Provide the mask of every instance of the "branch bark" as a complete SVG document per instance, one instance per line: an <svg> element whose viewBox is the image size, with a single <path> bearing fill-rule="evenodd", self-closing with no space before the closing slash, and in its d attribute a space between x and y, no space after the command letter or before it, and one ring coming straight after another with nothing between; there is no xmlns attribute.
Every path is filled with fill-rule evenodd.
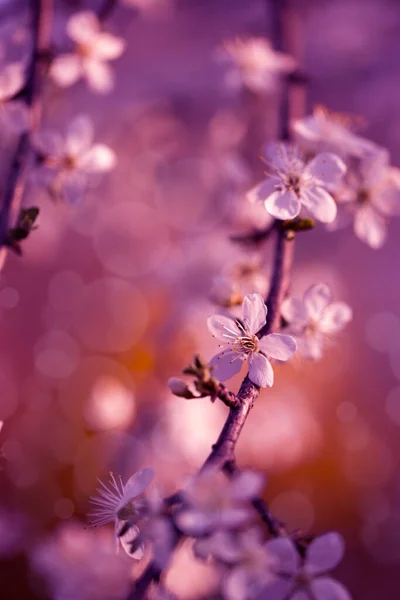
<svg viewBox="0 0 400 600"><path fill-rule="evenodd" d="M53 0L30 0L32 27L33 32L31 58L27 68L25 85L20 98L26 103L30 117L30 129L20 135L11 164L0 215L0 246L2 254L0 261L0 269L4 263L9 230L18 212L22 199L25 183L26 168L29 161L31 148L31 132L36 130L40 122L42 106L41 99L41 86L43 77L45 73L49 52L51 28L53 9Z"/></svg>

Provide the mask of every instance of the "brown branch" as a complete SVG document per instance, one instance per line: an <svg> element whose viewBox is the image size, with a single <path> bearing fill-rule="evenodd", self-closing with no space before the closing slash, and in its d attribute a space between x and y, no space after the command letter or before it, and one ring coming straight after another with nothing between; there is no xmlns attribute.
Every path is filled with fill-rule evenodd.
<svg viewBox="0 0 400 600"><path fill-rule="evenodd" d="M26 81L21 97L29 111L31 129L21 134L18 140L15 152L12 159L0 215L0 247L3 254L0 267L4 264L5 250L9 240L9 230L17 215L24 191L26 170L30 158L31 148L31 132L39 126L42 106L40 92L43 76L46 70L46 64L48 59L53 7L53 0L31 0L31 9L33 37L31 57L27 68Z"/></svg>

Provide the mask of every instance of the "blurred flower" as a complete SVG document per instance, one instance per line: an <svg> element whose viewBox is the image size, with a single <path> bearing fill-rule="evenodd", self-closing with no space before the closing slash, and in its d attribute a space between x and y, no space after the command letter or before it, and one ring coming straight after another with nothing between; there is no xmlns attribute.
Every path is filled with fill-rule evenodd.
<svg viewBox="0 0 400 600"><path fill-rule="evenodd" d="M107 146L103 144L93 144L94 131L92 121L86 116L81 115L73 119L68 126L65 139L57 132L45 131L37 133L34 138L34 144L42 165L39 171L39 179L42 178L47 184L49 193L56 198L61 198L70 203L79 202L87 188L97 183L99 176L109 171L115 166L116 160L114 152Z"/></svg>
<svg viewBox="0 0 400 600"><path fill-rule="evenodd" d="M227 530L241 527L250 520L253 510L251 500L260 494L264 486L264 476L251 471L244 471L229 480L222 472L209 469L190 479L183 493L183 507L175 515L175 521L180 530L189 535L195 537L209 534L219 529Z"/></svg>
<svg viewBox="0 0 400 600"><path fill-rule="evenodd" d="M231 307L241 304L245 295L251 293L255 292L265 296L268 288L268 279L265 274L265 268L261 263L259 256L253 256L242 260L227 269L225 274L214 279L210 295L213 302L223 307Z"/></svg>
<svg viewBox="0 0 400 600"><path fill-rule="evenodd" d="M90 88L95 92L106 93L111 91L114 84L112 71L107 61L120 57L125 48L125 41L109 33L102 32L100 23L95 13L88 11L82 11L71 16L67 23L67 32L69 36L75 43L75 49L73 53L62 54L56 57L50 67L50 75L58 86L68 87L74 84L82 77L86 79Z"/></svg>
<svg viewBox="0 0 400 600"><path fill-rule="evenodd" d="M273 358L284 361L288 360L294 353L296 349L295 340L290 336L278 334L270 334L259 339L256 334L266 323L267 308L261 295L255 293L245 296L242 305L242 316L241 320L221 315L209 316L207 323L209 331L216 337L224 343L220 347L228 346L210 361L210 366L214 367L213 376L223 381L232 377L240 371L243 362L247 361L249 366L249 377L253 383L261 387L272 387L274 379L273 369L267 357Z"/></svg>
<svg viewBox="0 0 400 600"><path fill-rule="evenodd" d="M263 93L273 91L282 76L294 70L296 63L294 59L289 55L274 51L269 41L263 38L252 37L245 39L237 38L224 43L222 49L218 56L221 61L228 63L229 69L225 77L225 80L228 86L237 88L242 85L257 93Z"/></svg>
<svg viewBox="0 0 400 600"><path fill-rule="evenodd" d="M338 196L338 200L350 214L354 214L354 230L357 237L374 249L380 248L386 241L388 216L400 215L400 169L390 166L388 155L386 154L371 160L361 162L358 173L351 178L348 184Z"/></svg>
<svg viewBox="0 0 400 600"><path fill-rule="evenodd" d="M222 579L223 596L228 600L239 600L260 598L258 595L275 576L271 570L274 560L263 542L261 531L253 528L235 535L230 532L219 531L209 537L197 540L194 548L197 555L206 558L209 554L215 559L230 567L229 571Z"/></svg>
<svg viewBox="0 0 400 600"><path fill-rule="evenodd" d="M301 159L299 150L294 146L283 143L271 148L271 160L266 162L271 172L267 174L267 179L251 190L248 195L250 200L264 202L267 211L277 219L292 219L299 214L302 204L317 219L325 223L330 223L335 220L337 212L335 201L327 189L332 189L339 183L346 170L344 162L336 155L329 153L320 153L307 164Z"/></svg>
<svg viewBox="0 0 400 600"><path fill-rule="evenodd" d="M333 152L341 156L345 156L349 155L360 158L378 155L387 151L383 148L373 142L355 134L350 128L351 122L350 118L343 115L330 112L322 106L316 106L313 111L313 114L301 119L296 120L293 124L293 128L294 132L302 146L311 152Z"/></svg>
<svg viewBox="0 0 400 600"><path fill-rule="evenodd" d="M143 545L141 544L134 550L132 550L132 544L139 532L138 528L132 525L124 535L119 536L119 532L121 531L124 524L142 513L144 507L143 498L144 493L154 478L154 472L152 468L147 467L131 476L125 485L120 477L118 481L111 472L110 486L108 487L100 481L102 487L97 489L98 495L90 500L95 506L94 512L88 514L92 520L90 524L91 527L101 526L110 522L114 522L115 526L115 538L118 546L118 539L126 552L133 558L140 559L143 555Z"/></svg>
<svg viewBox="0 0 400 600"><path fill-rule="evenodd" d="M290 331L296 338L300 353L307 358L318 360L322 357L322 351L326 338L339 332L352 318L352 309L345 302L332 302L332 293L328 285L322 284L317 284L308 288L304 294L303 299L295 298L288 298L282 303L281 313L284 319L289 323Z"/></svg>
<svg viewBox="0 0 400 600"><path fill-rule="evenodd" d="M12 63L0 66L0 128L15 133L20 133L28 128L29 124L29 119L28 110L25 104L21 101L11 99L24 87L24 65L21 63Z"/></svg>
<svg viewBox="0 0 400 600"><path fill-rule="evenodd" d="M316 600L350 600L350 595L341 583L325 575L327 572L335 568L343 558L344 550L343 538L337 532L331 532L315 538L307 548L304 562L301 561L300 555L293 541L281 538L268 541L264 547L269 551L272 561L272 569L277 578L265 587L259 599L267 597L273 600L301 600L311 597Z"/></svg>

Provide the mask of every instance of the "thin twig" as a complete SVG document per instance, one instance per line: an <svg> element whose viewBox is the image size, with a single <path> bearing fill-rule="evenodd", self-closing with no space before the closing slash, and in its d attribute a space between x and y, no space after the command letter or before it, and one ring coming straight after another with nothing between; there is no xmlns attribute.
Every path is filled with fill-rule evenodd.
<svg viewBox="0 0 400 600"><path fill-rule="evenodd" d="M53 0L31 0L31 9L33 36L31 57L27 69L25 86L21 98L26 104L29 111L30 121L30 130L26 131L20 135L14 155L12 159L0 215L0 245L3 255L0 267L3 265L5 257L5 247L8 242L9 230L20 206L25 184L26 167L29 161L31 148L31 134L38 126L40 121L42 105L41 100L41 84L46 68L46 64L49 51L53 6Z"/></svg>

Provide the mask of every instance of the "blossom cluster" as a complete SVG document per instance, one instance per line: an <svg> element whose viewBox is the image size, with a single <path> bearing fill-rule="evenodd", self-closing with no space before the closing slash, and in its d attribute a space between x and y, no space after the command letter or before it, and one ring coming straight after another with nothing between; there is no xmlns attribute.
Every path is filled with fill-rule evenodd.
<svg viewBox="0 0 400 600"><path fill-rule="evenodd" d="M92 526L103 525L112 520L115 525L115 539L132 559L143 559L145 545L150 547L153 563L162 569L167 565L174 547L173 539L182 534L194 539L193 548L195 556L200 560L211 561L221 574L221 593L226 600L243 600L268 597L277 600L311 597L317 600L349 600L350 596L347 591L339 582L326 574L341 562L344 551L344 542L339 534L332 532L310 540L306 544L306 551L300 550L296 538L284 537L265 541L261 530L256 525L256 512L253 502L260 494L265 486L264 476L252 471L243 471L228 479L222 472L208 469L189 479L176 504L168 511L162 502L155 502L146 492L155 474L149 467L133 475L125 485L112 476L109 489L103 484L93 502L98 508L91 514Z"/></svg>

